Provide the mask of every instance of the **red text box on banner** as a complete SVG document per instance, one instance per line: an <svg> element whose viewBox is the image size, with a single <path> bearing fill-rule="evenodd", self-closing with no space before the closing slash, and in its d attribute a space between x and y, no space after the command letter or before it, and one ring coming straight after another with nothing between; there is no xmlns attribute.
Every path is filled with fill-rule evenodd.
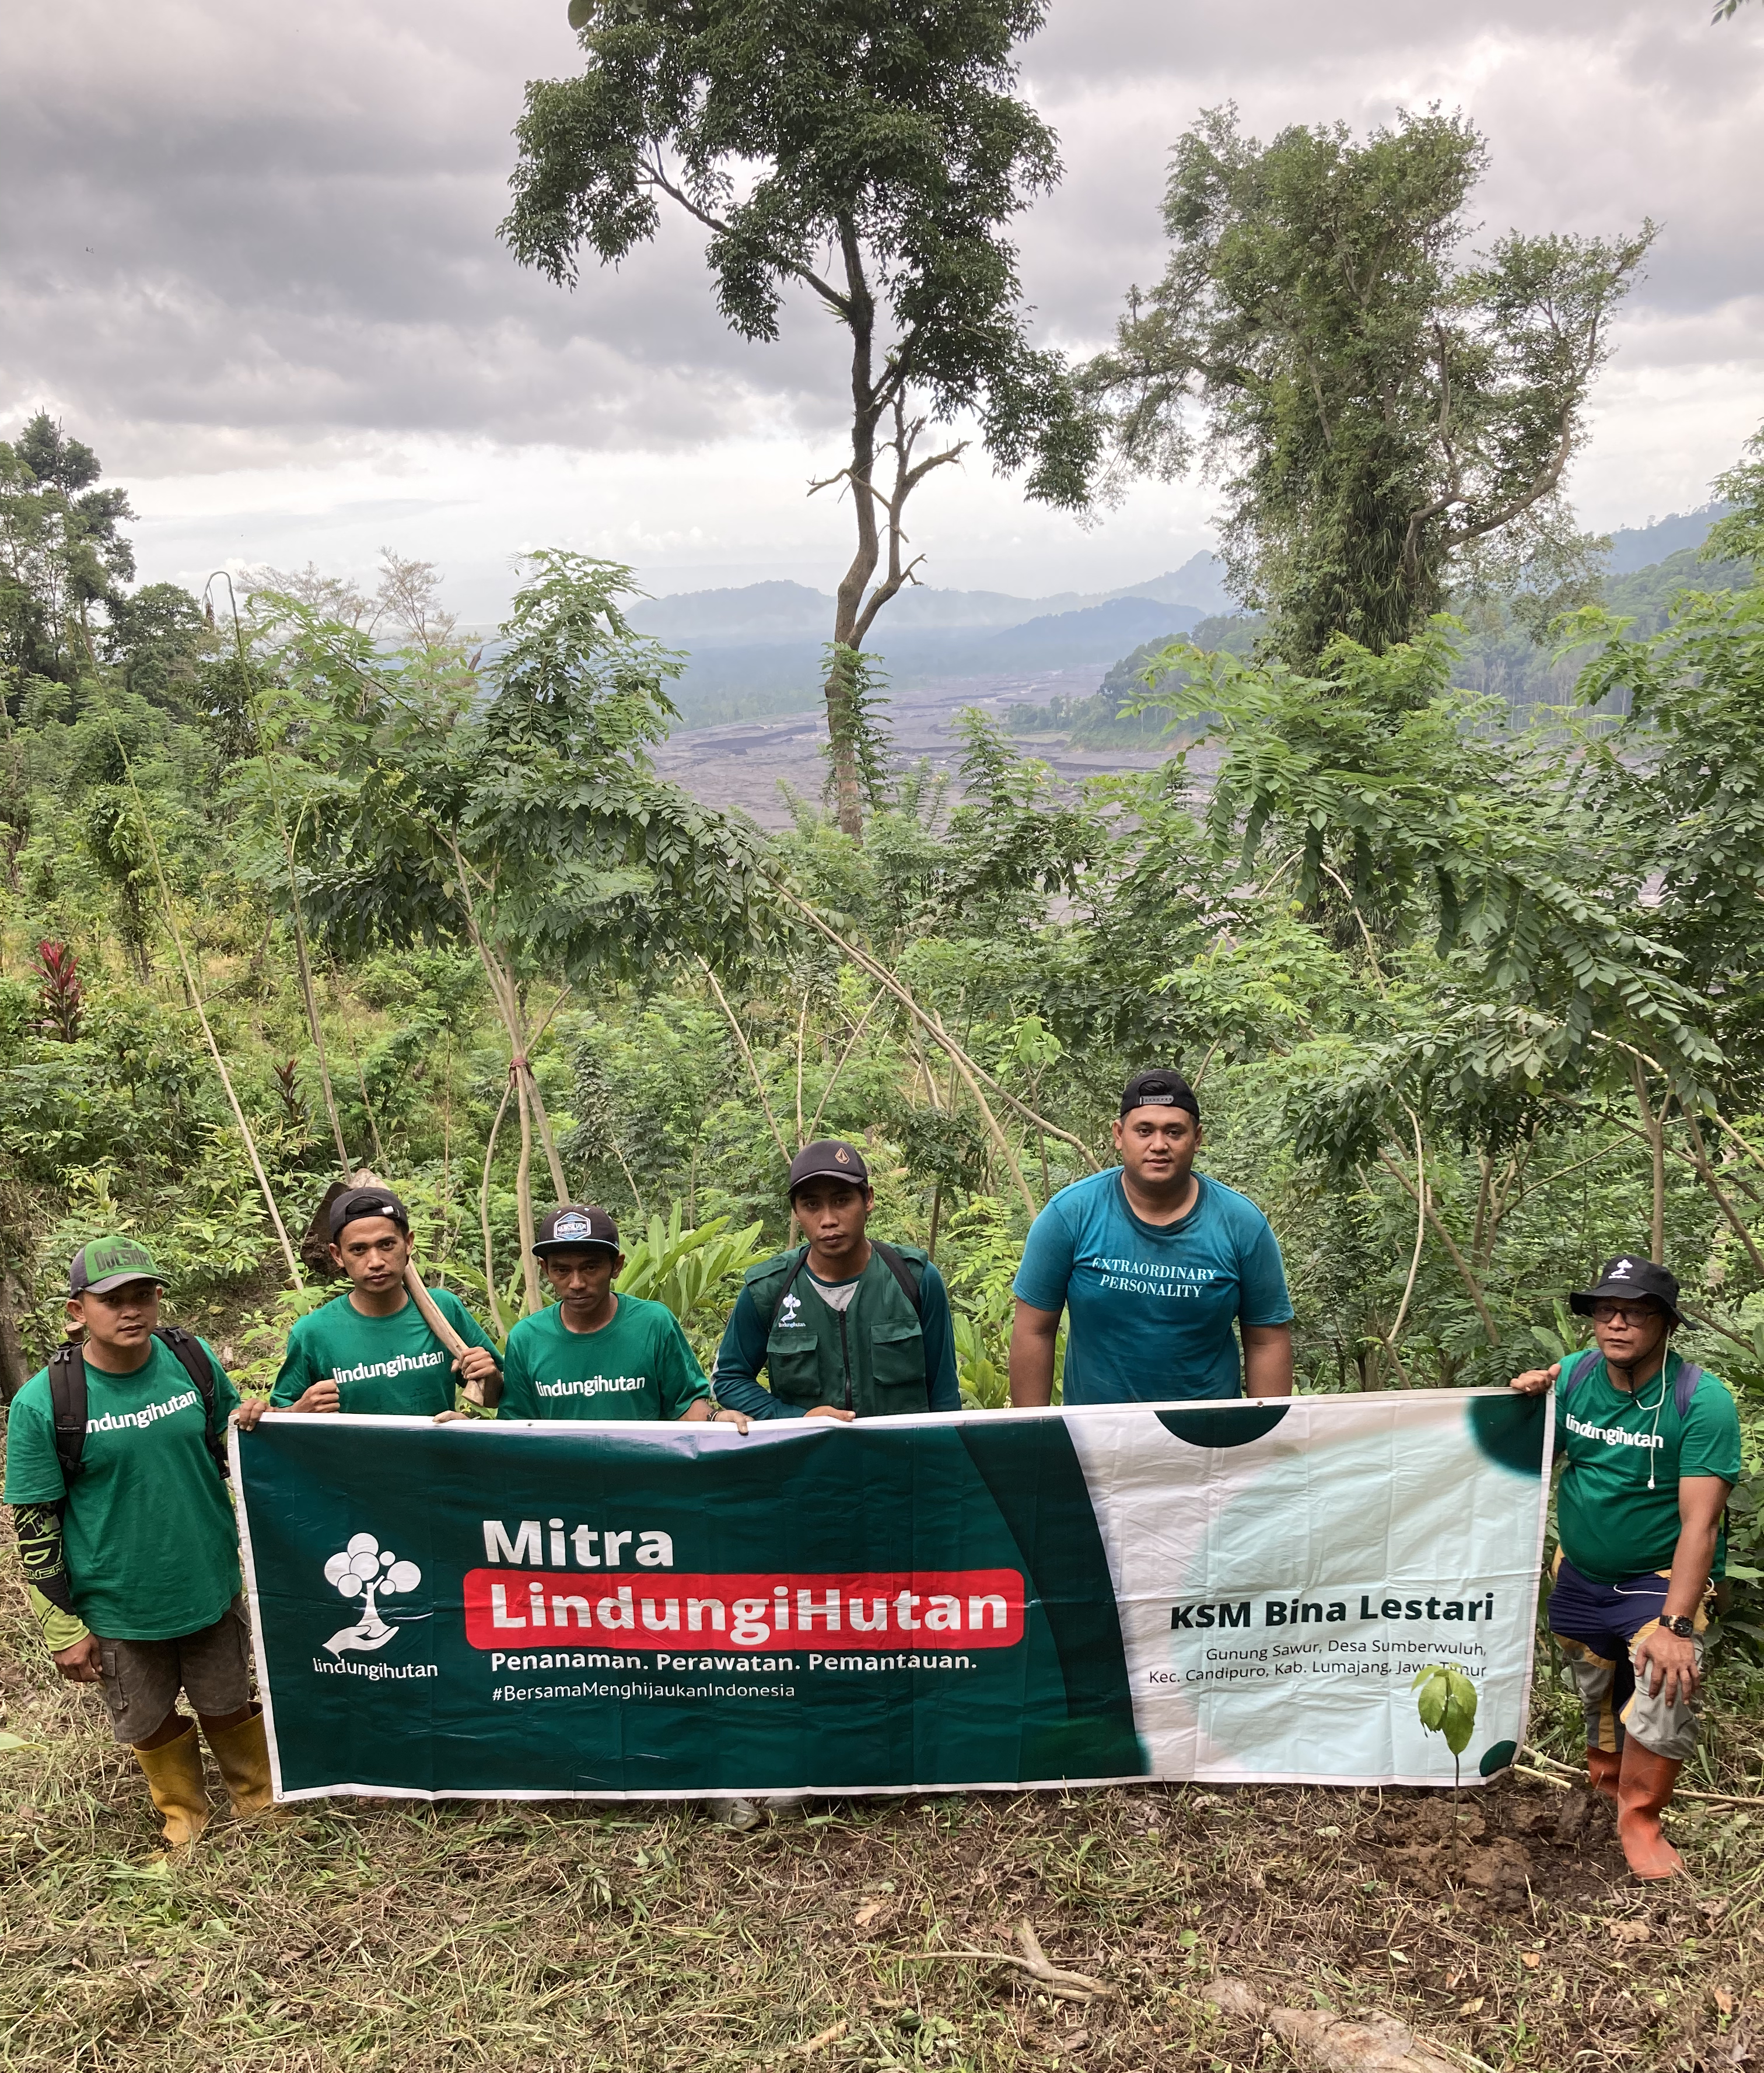
<svg viewBox="0 0 1764 2073"><path fill-rule="evenodd" d="M1009 1647L1023 1639L1024 1618L1024 1579L1012 1570L802 1575L781 1573L673 1575L591 1579L576 1572L480 1568L467 1572L463 1585L467 1639L480 1651L505 1651L513 1646L570 1646L592 1641L634 1648L671 1649L691 1641L736 1648L813 1647L835 1638L846 1647L865 1648L960 1645L966 1648Z"/></svg>

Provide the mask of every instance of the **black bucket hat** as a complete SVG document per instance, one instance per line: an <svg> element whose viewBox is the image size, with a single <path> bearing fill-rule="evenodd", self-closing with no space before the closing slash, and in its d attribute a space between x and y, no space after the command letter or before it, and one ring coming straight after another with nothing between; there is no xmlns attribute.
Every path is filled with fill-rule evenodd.
<svg viewBox="0 0 1764 2073"><path fill-rule="evenodd" d="M1651 1298L1659 1302L1675 1324L1684 1322L1678 1304L1680 1286L1677 1278L1662 1265L1637 1255L1622 1255L1606 1261L1593 1288L1570 1294L1569 1306L1578 1315L1590 1316L1596 1301Z"/></svg>

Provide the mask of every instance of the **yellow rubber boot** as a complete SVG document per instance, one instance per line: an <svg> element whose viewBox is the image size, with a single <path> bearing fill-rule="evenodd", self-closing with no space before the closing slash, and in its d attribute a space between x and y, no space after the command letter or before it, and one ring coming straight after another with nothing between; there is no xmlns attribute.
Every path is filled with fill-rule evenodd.
<svg viewBox="0 0 1764 2073"><path fill-rule="evenodd" d="M200 1749L194 1722L175 1738L155 1749L134 1748L134 1754L146 1776L153 1803L163 1818L163 1833L168 1846L175 1849L188 1846L208 1824L212 1811L204 1781Z"/></svg>
<svg viewBox="0 0 1764 2073"><path fill-rule="evenodd" d="M222 1730L205 1727L206 1736L227 1788L233 1815L240 1817L269 1812L278 1816L284 1811L274 1806L262 1709L259 1704L246 1721Z"/></svg>

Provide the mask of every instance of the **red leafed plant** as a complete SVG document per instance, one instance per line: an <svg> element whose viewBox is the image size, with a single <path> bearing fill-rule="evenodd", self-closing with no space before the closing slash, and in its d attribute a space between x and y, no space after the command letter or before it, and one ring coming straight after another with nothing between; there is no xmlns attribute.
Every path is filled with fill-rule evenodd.
<svg viewBox="0 0 1764 2073"><path fill-rule="evenodd" d="M80 1035L84 1009L83 989L78 973L76 955L71 947L61 942L45 940L37 946L37 963L43 979L39 997L43 1011L42 1026L45 1033L64 1041L76 1041Z"/></svg>

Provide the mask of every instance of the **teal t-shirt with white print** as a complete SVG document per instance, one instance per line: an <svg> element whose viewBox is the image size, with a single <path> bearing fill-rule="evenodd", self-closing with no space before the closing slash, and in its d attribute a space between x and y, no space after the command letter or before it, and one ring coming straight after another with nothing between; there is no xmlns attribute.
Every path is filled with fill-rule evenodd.
<svg viewBox="0 0 1764 2073"><path fill-rule="evenodd" d="M1236 1397L1242 1394L1242 1361L1234 1326L1280 1325L1293 1318L1278 1243L1265 1217L1247 1197L1214 1179L1197 1174L1198 1197L1189 1214L1168 1226L1150 1224L1134 1214L1126 1198L1119 1168L1111 1168L1069 1185L1054 1195L1032 1225L1013 1287L1016 1297L1037 1309L1067 1313L1069 1329L1062 1398L1065 1405Z"/></svg>

